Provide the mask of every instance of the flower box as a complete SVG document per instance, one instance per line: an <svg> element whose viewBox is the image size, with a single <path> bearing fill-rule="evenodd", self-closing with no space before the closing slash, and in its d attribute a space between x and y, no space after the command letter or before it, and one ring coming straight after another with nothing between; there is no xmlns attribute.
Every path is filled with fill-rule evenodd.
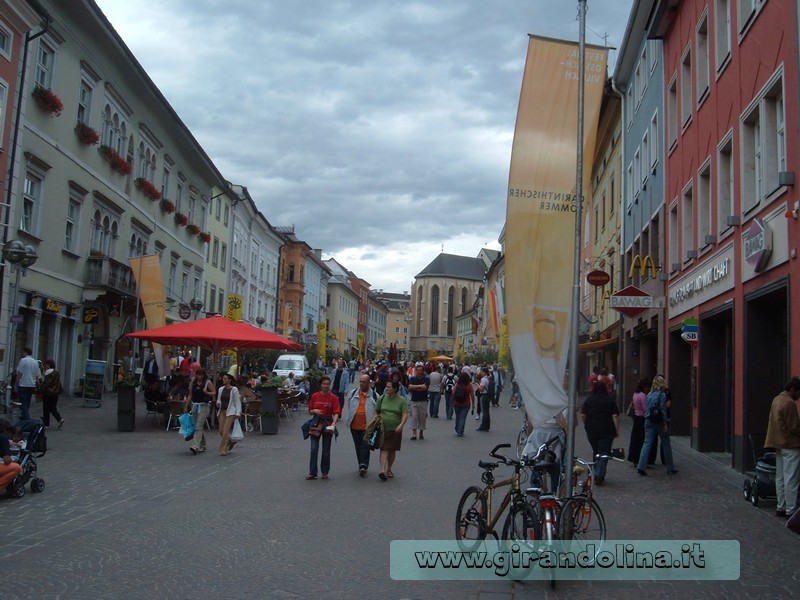
<svg viewBox="0 0 800 600"><path fill-rule="evenodd" d="M199 235L201 231L199 227L195 224L192 223L187 226L187 231L192 235Z"/></svg>
<svg viewBox="0 0 800 600"><path fill-rule="evenodd" d="M33 90L32 95L40 109L57 117L62 113L64 107L62 102L55 93L51 90L37 85Z"/></svg>
<svg viewBox="0 0 800 600"><path fill-rule="evenodd" d="M135 184L137 188L154 201L160 200L162 195L160 191L156 188L154 184L147 180L140 177L135 180Z"/></svg>
<svg viewBox="0 0 800 600"><path fill-rule="evenodd" d="M205 244L206 243L210 243L211 241L211 236L210 232L200 232L199 236Z"/></svg>
<svg viewBox="0 0 800 600"><path fill-rule="evenodd" d="M162 211L166 214L173 214L176 210L176 205L171 201L167 199L162 199L160 205Z"/></svg>
<svg viewBox="0 0 800 600"><path fill-rule="evenodd" d="M98 151L104 159L108 161L113 171L123 175L130 175L133 170L133 165L119 155L117 151L108 146L102 145Z"/></svg>
<svg viewBox="0 0 800 600"><path fill-rule="evenodd" d="M98 132L84 123L78 122L75 128L76 135L77 135L82 144L89 146L99 143L100 139Z"/></svg>
<svg viewBox="0 0 800 600"><path fill-rule="evenodd" d="M184 227L188 225L188 216L182 213L175 213L174 218L175 223L179 226Z"/></svg>

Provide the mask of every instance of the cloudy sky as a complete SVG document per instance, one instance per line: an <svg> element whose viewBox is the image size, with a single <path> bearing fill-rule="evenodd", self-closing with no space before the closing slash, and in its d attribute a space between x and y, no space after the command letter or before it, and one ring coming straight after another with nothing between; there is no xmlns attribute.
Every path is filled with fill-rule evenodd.
<svg viewBox="0 0 800 600"><path fill-rule="evenodd" d="M396 292L409 290L413 277L442 251L475 257L483 246L499 249L497 239L503 227L509 160L528 33L578 41L577 0L301 0L96 0L107 17L226 178L247 188L272 225L295 225L297 235L377 287ZM588 0L587 43L620 46L632 0ZM617 53L611 52L609 64L612 70Z"/></svg>

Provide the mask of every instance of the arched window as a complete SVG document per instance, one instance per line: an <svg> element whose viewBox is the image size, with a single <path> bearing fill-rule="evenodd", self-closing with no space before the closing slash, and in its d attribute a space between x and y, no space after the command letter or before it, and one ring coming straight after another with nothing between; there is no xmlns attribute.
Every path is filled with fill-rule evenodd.
<svg viewBox="0 0 800 600"><path fill-rule="evenodd" d="M101 139L103 144L110 147L113 147L113 138L114 132L110 105L106 105L103 112L103 127Z"/></svg>
<svg viewBox="0 0 800 600"><path fill-rule="evenodd" d="M447 323L447 329L446 336L454 336L454 328L455 304L454 300L455 296L455 287L451 286L448 291Z"/></svg>
<svg viewBox="0 0 800 600"><path fill-rule="evenodd" d="M102 217L100 211L95 211L92 222L93 227L92 232L92 238L90 246L90 249L96 251L102 251L104 234L103 236Z"/></svg>
<svg viewBox="0 0 800 600"><path fill-rule="evenodd" d="M467 300L467 289L465 286L461 291L461 314L464 314L466 312L467 308L466 304Z"/></svg>
<svg viewBox="0 0 800 600"><path fill-rule="evenodd" d="M417 304L416 317L417 321L416 326L416 335L422 335L421 327L422 315L422 301L423 289L422 285L420 285L417 292Z"/></svg>
<svg viewBox="0 0 800 600"><path fill-rule="evenodd" d="M431 300L430 315L431 319L430 326L430 335L433 336L438 335L439 315L439 303L440 299L439 294L439 287L435 284L431 290Z"/></svg>

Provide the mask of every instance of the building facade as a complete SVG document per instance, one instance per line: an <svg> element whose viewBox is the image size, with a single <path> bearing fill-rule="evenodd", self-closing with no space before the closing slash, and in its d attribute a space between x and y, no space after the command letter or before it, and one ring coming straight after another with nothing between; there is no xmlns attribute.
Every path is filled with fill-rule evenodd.
<svg viewBox="0 0 800 600"><path fill-rule="evenodd" d="M358 328L358 312L360 297L352 290L349 271L333 258L324 261L331 273L327 288L327 296L326 300L328 337L327 344L329 359L348 353L353 356L357 356L358 350L356 345Z"/></svg>

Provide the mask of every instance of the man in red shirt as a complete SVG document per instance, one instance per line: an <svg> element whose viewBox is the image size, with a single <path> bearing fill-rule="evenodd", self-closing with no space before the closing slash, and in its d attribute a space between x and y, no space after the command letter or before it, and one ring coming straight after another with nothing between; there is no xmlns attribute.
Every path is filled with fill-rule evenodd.
<svg viewBox="0 0 800 600"><path fill-rule="evenodd" d="M331 378L325 375L320 382L321 388L319 392L314 393L309 401L308 412L313 417L311 421L322 420L326 427L320 437L310 436L310 461L309 472L306 477L307 480L317 479L317 468L320 440L322 438L322 455L320 467L322 474L322 479L327 479L330 468L330 454L332 438L335 432L335 425L341 414L341 410L338 397L330 391L331 385Z"/></svg>

